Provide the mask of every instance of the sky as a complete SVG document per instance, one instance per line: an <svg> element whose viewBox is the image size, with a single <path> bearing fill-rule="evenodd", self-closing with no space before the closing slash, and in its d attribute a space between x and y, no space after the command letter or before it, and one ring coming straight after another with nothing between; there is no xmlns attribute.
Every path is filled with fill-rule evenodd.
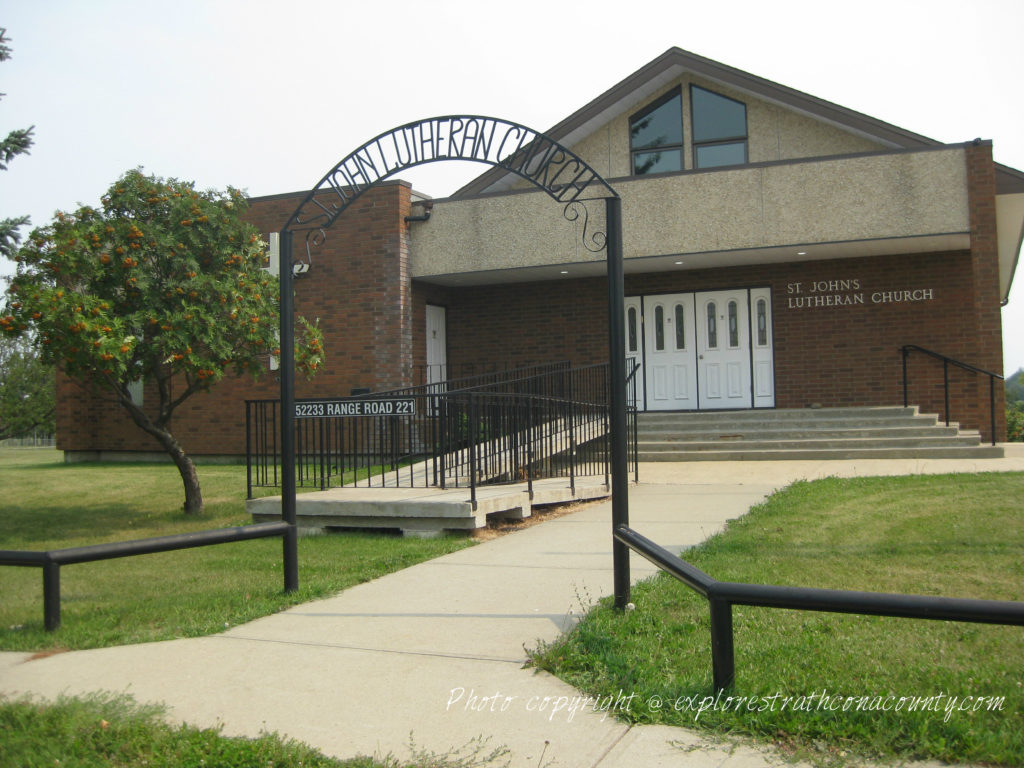
<svg viewBox="0 0 1024 768"><path fill-rule="evenodd" d="M0 13L14 56L0 66L0 134L34 124L35 146L0 173L0 218L30 214L34 227L51 221L54 212L91 204L125 171L137 167L159 176L193 180L202 188L238 187L253 196L311 189L338 160L373 136L407 122L444 114L481 114L507 119L544 131L674 45L943 142L991 139L996 161L1024 171L1024 103L1017 87L1024 65L1019 33L1024 23L1024 4L1018 0L895 0L848 3L731 0L727 4L680 0L465 2L458 0L355 2L345 0L4 0ZM417 168L403 174L420 191L443 198L486 168L480 164L451 162ZM1005 372L1024 368L1024 275L1018 275L1003 315ZM0 259L0 279L14 267Z"/></svg>

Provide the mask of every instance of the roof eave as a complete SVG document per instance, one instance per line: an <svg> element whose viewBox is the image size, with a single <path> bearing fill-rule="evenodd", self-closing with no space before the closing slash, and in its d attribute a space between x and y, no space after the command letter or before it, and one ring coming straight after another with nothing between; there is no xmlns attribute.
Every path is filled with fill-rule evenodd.
<svg viewBox="0 0 1024 768"><path fill-rule="evenodd" d="M566 137L581 138L573 135L589 123L607 115L609 111L622 112L634 100L636 93L655 90L686 72L721 83L764 99L810 115L895 148L909 148L935 146L942 143L855 111L678 48L671 48L545 132L544 136L566 144ZM490 189L509 173L505 170L495 166L455 192L453 196L457 198L477 195Z"/></svg>

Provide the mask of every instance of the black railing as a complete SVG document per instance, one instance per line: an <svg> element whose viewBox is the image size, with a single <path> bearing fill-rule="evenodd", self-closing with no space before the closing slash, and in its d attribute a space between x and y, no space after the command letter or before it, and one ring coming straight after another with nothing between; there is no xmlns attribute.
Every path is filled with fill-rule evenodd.
<svg viewBox="0 0 1024 768"><path fill-rule="evenodd" d="M1024 626L1024 602L984 600L751 584L719 581L628 527L621 526L614 531L615 538L708 600L710 615L713 686L717 692L731 687L735 680L735 671L732 620L732 605L745 605L798 610Z"/></svg>
<svg viewBox="0 0 1024 768"><path fill-rule="evenodd" d="M490 377L500 377L506 374L511 370L526 370L520 366L513 368L507 365L471 363L443 363L439 364L422 364L414 367L414 380L417 386L425 386L435 383L452 380L467 380ZM564 361L557 363L534 367L538 368L554 366L569 367L568 361Z"/></svg>
<svg viewBox="0 0 1024 768"><path fill-rule="evenodd" d="M0 550L0 566L40 567L43 573L44 628L48 631L55 631L61 624L60 568L65 565L105 560L277 536L285 538L296 535L293 527L282 521L158 537L44 551L20 551Z"/></svg>
<svg viewBox="0 0 1024 768"><path fill-rule="evenodd" d="M532 480L544 477L567 477L574 491L577 476L608 475L610 457L608 364L571 369L562 362L341 399L344 403L384 401L400 398L415 404L402 414L296 419L296 485L324 489L341 486L469 487L475 504L476 488L481 484L527 482L532 497ZM279 400L247 401L247 492L250 499L254 488L280 486ZM630 377L633 407L629 409L631 443L629 455L636 475L635 375ZM322 401L300 400L296 405L301 414L304 404Z"/></svg>
<svg viewBox="0 0 1024 768"><path fill-rule="evenodd" d="M975 374L988 376L989 385L991 444L996 445L996 433L995 381L1005 379L1002 375L954 359L936 352L914 345L905 345L901 348L903 371L903 384L904 408L909 406L908 359L911 352L918 352L942 361L943 365L944 407L945 425L950 426L950 392L949 371L950 365Z"/></svg>

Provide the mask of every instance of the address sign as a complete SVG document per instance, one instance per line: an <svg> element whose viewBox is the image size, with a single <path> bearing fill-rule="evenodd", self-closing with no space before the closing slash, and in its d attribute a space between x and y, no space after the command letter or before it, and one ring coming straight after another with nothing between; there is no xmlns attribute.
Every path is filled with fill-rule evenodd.
<svg viewBox="0 0 1024 768"><path fill-rule="evenodd" d="M342 399L298 402L295 406L295 418L319 418L400 415L413 415L416 411L416 402L414 398L399 398L395 399Z"/></svg>

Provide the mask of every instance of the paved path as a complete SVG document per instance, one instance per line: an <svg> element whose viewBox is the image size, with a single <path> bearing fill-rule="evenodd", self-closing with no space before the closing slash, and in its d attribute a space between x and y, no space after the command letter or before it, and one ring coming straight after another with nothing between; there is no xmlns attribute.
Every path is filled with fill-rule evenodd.
<svg viewBox="0 0 1024 768"><path fill-rule="evenodd" d="M142 701L165 701L173 718L208 727L223 722L225 734L253 735L271 729L335 755L405 753L411 737L419 747L442 753L480 736L509 749L514 767L623 768L630 766L684 766L696 768L757 768L778 762L753 748L710 745L686 729L646 726L632 728L599 712L572 710L578 692L550 675L523 668L524 647L557 638L593 599L612 592L610 503L604 502L347 590L335 597L299 606L210 637L67 653L29 661L28 654L0 653L0 692L52 696L99 690L126 691ZM936 461L644 464L640 482L630 493L631 524L650 538L674 551L699 542L775 490L798 478L840 475L1024 469L1024 454L970 463ZM654 569L634 555L632 577L644 578Z"/></svg>

